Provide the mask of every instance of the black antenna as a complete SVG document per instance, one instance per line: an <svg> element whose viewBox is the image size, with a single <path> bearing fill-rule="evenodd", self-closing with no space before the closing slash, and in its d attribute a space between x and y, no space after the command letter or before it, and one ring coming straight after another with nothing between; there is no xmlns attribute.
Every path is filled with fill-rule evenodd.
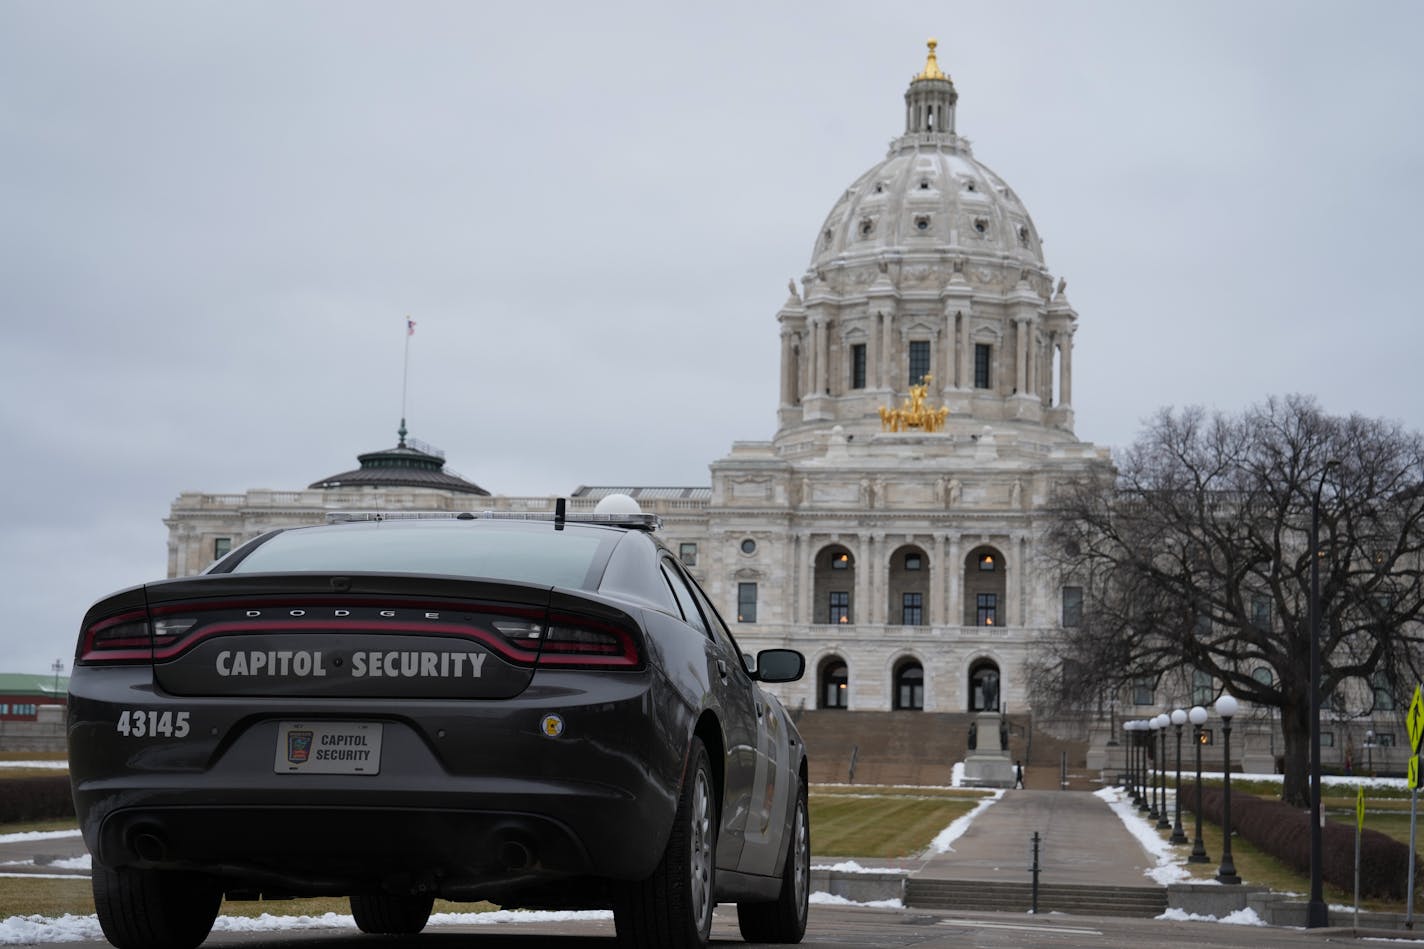
<svg viewBox="0 0 1424 949"><path fill-rule="evenodd" d="M554 526L556 531L560 531L564 529L566 514L566 500L563 496L556 499L556 505L554 517Z"/></svg>

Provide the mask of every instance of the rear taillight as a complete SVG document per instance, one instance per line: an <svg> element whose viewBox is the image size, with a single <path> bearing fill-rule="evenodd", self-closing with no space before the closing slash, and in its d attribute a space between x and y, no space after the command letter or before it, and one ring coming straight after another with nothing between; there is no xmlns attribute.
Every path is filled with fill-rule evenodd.
<svg viewBox="0 0 1424 949"><path fill-rule="evenodd" d="M150 625L145 611L139 610L107 618L93 624L84 631L78 652L78 660L85 663L98 662L126 662L147 661L152 658L152 645Z"/></svg>
<svg viewBox="0 0 1424 949"><path fill-rule="evenodd" d="M530 620L499 619L490 624L504 639L510 651L542 666L559 667L634 668L640 663L636 638L625 629L575 617L559 617L547 624Z"/></svg>
<svg viewBox="0 0 1424 949"><path fill-rule="evenodd" d="M539 666L617 668L632 668L638 666L640 661L636 639L629 631L620 627L587 621L581 618L569 617L555 617L545 630L538 662Z"/></svg>

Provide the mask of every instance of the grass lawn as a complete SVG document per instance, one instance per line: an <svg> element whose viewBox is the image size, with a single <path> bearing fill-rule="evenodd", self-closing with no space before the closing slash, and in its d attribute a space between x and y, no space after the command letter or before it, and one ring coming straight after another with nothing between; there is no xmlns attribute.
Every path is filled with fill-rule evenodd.
<svg viewBox="0 0 1424 949"><path fill-rule="evenodd" d="M896 788L838 785L815 785L810 790L809 806L813 854L818 857L867 857L888 858L912 856L926 849L935 836L952 822L970 811L987 796L985 792L930 788Z"/></svg>

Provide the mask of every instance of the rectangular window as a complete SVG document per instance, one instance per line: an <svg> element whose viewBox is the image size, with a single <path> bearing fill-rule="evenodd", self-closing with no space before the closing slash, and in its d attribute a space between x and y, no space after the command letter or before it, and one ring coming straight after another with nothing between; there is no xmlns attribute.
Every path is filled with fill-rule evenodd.
<svg viewBox="0 0 1424 949"><path fill-rule="evenodd" d="M979 593L976 598L977 609L976 624L982 626L991 626L998 625L997 618L997 595L992 593Z"/></svg>
<svg viewBox="0 0 1424 949"><path fill-rule="evenodd" d="M851 371L850 388L855 389L862 389L866 387L866 353L867 349L865 344L851 344Z"/></svg>
<svg viewBox="0 0 1424 949"><path fill-rule="evenodd" d="M697 543L681 543L679 546L679 560L686 566L692 567L697 565Z"/></svg>
<svg viewBox="0 0 1424 949"><path fill-rule="evenodd" d="M988 344L975 344L974 353L974 388L985 389L991 388L991 382L990 371L992 347Z"/></svg>
<svg viewBox="0 0 1424 949"><path fill-rule="evenodd" d="M1214 735L1212 729L1203 728L1201 732L1200 744L1204 746L1210 746L1214 744Z"/></svg>
<svg viewBox="0 0 1424 949"><path fill-rule="evenodd" d="M1213 680L1210 674L1197 669L1193 674L1193 684L1192 701L1194 705L1205 707L1211 706L1214 696Z"/></svg>
<svg viewBox="0 0 1424 949"><path fill-rule="evenodd" d="M1395 733L1376 733L1376 742L1379 747L1395 747Z"/></svg>
<svg viewBox="0 0 1424 949"><path fill-rule="evenodd" d="M1320 742L1322 747L1334 747L1334 733L1330 731L1322 731L1320 734Z"/></svg>
<svg viewBox="0 0 1424 949"><path fill-rule="evenodd" d="M923 385L924 378L930 371L930 343L926 341L910 341L909 346L909 385Z"/></svg>
<svg viewBox="0 0 1424 949"><path fill-rule="evenodd" d="M1374 693L1374 705L1375 711L1394 711L1397 707L1397 703L1390 689L1387 678L1382 673L1376 673L1371 680Z"/></svg>
<svg viewBox="0 0 1424 949"><path fill-rule="evenodd" d="M214 548L213 559L216 560L225 556L231 551L232 545L232 541L231 537L218 537L214 539Z"/></svg>
<svg viewBox="0 0 1424 949"><path fill-rule="evenodd" d="M848 624L850 619L849 606L849 591L829 591L829 622L833 624Z"/></svg>
<svg viewBox="0 0 1424 949"><path fill-rule="evenodd" d="M1252 625L1259 629L1268 630L1271 626L1271 601L1265 597L1254 597L1251 602L1252 618Z"/></svg>
<svg viewBox="0 0 1424 949"><path fill-rule="evenodd" d="M1141 677L1134 680L1133 685L1133 704L1140 706L1149 706L1155 704L1155 681L1149 677Z"/></svg>
<svg viewBox="0 0 1424 949"><path fill-rule="evenodd" d="M1062 593L1062 626L1067 627L1075 627L1081 625L1082 614L1083 594L1082 588L1077 586L1064 586Z"/></svg>
<svg viewBox="0 0 1424 949"><path fill-rule="evenodd" d="M902 597L902 625L913 626L922 625L922 593L904 593Z"/></svg>
<svg viewBox="0 0 1424 949"><path fill-rule="evenodd" d="M747 623L757 623L757 582L740 582L738 586L738 622Z"/></svg>

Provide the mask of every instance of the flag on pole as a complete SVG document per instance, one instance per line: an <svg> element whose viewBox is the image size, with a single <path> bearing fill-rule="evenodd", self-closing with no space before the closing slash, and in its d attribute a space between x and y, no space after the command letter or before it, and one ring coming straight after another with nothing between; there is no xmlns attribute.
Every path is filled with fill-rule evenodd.
<svg viewBox="0 0 1424 949"><path fill-rule="evenodd" d="M407 323L408 337L414 334L416 323L417 322L407 316Z"/></svg>

